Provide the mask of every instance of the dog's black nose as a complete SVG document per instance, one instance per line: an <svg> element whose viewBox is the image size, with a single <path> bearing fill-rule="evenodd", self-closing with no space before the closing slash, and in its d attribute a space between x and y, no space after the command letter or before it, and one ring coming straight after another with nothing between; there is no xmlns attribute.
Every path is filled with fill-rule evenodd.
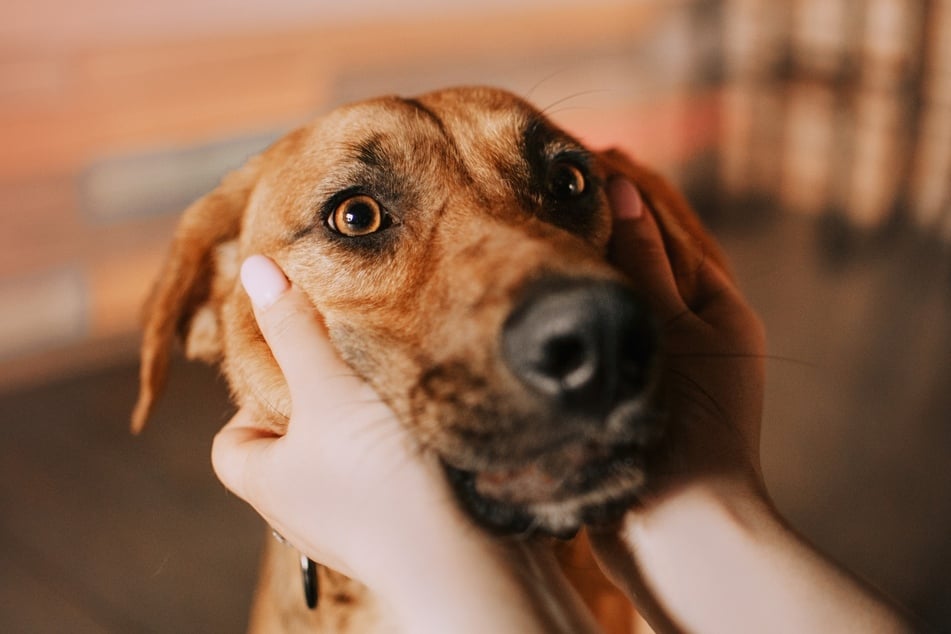
<svg viewBox="0 0 951 634"><path fill-rule="evenodd" d="M619 283L599 280L548 278L531 284L505 323L502 335L503 356L510 369L527 386L557 406L566 407L584 415L603 416L619 402L635 397L643 391L657 350L657 332L646 305L629 289Z"/></svg>

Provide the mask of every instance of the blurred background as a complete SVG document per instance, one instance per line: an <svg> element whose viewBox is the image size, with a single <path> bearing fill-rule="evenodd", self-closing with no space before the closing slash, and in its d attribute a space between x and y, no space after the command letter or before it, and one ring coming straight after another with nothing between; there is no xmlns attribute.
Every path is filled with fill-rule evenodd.
<svg viewBox="0 0 951 634"><path fill-rule="evenodd" d="M290 128L341 103L385 93L410 94L456 84L487 83L523 94L593 146L618 145L681 184L730 255L742 287L765 320L771 340L763 452L767 481L781 511L818 547L888 593L937 630L951 630L951 0L600 0L360 1L252 0L5 0L0 17L0 632L237 632L243 630L264 532L259 520L214 481L208 458L211 436L229 414L226 390L213 369L178 361L159 411L141 438L130 437L126 425L135 395L138 314L181 210L222 176Z"/></svg>

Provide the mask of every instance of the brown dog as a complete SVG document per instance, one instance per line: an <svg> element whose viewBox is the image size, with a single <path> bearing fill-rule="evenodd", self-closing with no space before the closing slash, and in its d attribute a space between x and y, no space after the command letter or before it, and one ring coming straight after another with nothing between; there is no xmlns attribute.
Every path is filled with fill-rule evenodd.
<svg viewBox="0 0 951 634"><path fill-rule="evenodd" d="M466 88L436 92L413 99L389 97L343 107L289 134L186 210L150 303L142 353L141 390L132 425L140 431L163 382L174 338L182 337L188 357L221 364L238 406L253 409L262 425L282 432L290 410L289 391L257 327L236 275L241 259L256 252L272 257L321 313L340 355L377 390L424 447L440 456L464 506L478 522L501 533L573 535L583 524L610 520L633 501L645 479L643 461L660 428L661 332L630 282L604 260L613 225L604 187L611 174L632 178L661 227L680 289L688 304L695 295L695 273L705 257L723 263L716 248L684 202L661 178L616 153L592 153L516 96L494 89ZM309 613L301 600L300 575L293 552L271 545L251 626L257 631L386 631L386 619L363 588L333 571L321 570L322 604ZM608 583L585 580L580 590L597 610L607 605ZM601 610L602 622L618 631L628 626Z"/></svg>

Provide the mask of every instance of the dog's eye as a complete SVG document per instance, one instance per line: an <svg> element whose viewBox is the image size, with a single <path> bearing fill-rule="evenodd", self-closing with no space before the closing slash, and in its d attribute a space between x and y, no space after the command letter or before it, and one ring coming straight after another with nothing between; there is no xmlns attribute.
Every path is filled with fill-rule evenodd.
<svg viewBox="0 0 951 634"><path fill-rule="evenodd" d="M586 177L580 168L568 161L562 160L554 163L549 173L549 189L551 193L557 200L564 201L578 197L585 192L587 186Z"/></svg>
<svg viewBox="0 0 951 634"><path fill-rule="evenodd" d="M327 222L331 229L343 235L350 237L357 237L371 234L383 228L385 216L379 204L371 197L364 195L357 195L343 201L328 218Z"/></svg>

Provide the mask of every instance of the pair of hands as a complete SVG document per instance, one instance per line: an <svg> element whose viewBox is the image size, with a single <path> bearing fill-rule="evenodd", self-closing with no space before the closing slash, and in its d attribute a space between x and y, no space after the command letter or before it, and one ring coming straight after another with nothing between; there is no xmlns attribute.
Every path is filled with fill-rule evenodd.
<svg viewBox="0 0 951 634"><path fill-rule="evenodd" d="M278 268L267 258L252 255L242 266L242 282L252 301L258 323L289 384L294 409L286 435L277 438L262 431L241 411L216 436L211 459L221 482L255 508L277 530L310 558L348 574L382 593L391 587L393 573L419 564L418 557L448 535L461 535L490 549L488 537L473 529L455 503L435 456L425 454L368 385L356 377L331 346L323 326L306 297L291 286ZM701 302L691 310L680 296L657 225L630 182L617 178L609 182L608 193L616 219L610 258L644 292L664 324L673 404L668 453L653 475L643 504L629 513L626 521L643 521L668 500L697 483L712 481L761 492L758 455L760 412L762 402L764 341L760 324L724 273L708 262L700 272ZM594 539L607 573L616 578L624 573L615 563L617 534L601 533Z"/></svg>

